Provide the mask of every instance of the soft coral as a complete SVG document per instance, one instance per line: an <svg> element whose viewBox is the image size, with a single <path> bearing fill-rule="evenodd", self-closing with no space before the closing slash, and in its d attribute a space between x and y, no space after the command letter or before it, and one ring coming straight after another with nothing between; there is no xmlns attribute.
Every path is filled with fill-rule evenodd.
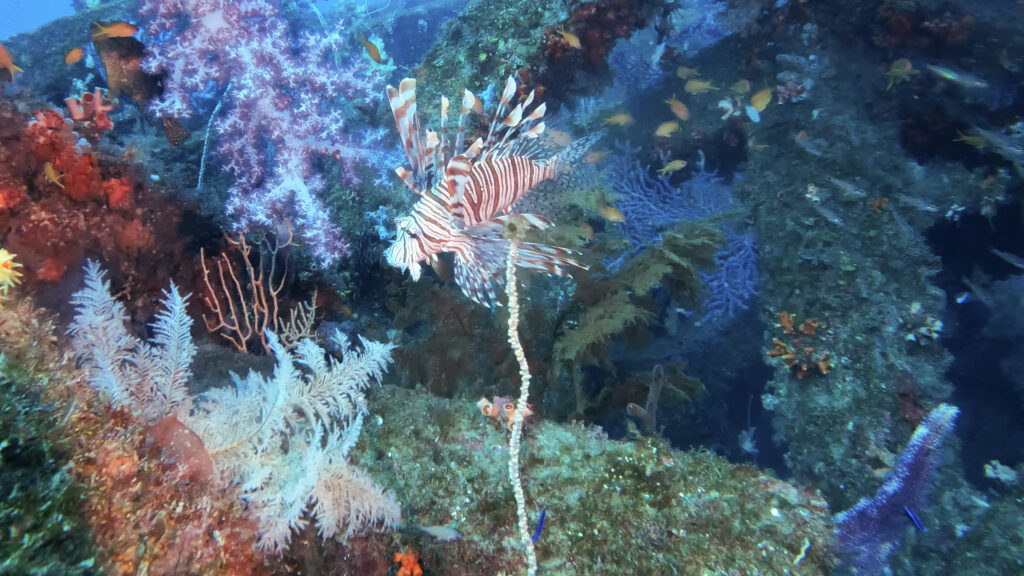
<svg viewBox="0 0 1024 576"><path fill-rule="evenodd" d="M57 110L50 109L36 112L33 119L26 128L26 134L30 140L30 147L39 162L50 163L54 170L63 173L63 191L73 199L80 201L103 198L102 179L96 157L89 149L81 150L77 145L77 137L70 122Z"/></svg>

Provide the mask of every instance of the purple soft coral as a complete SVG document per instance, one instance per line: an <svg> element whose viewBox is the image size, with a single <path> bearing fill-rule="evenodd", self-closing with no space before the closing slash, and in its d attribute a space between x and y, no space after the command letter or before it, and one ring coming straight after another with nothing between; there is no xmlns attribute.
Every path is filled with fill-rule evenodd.
<svg viewBox="0 0 1024 576"><path fill-rule="evenodd" d="M838 543L852 573L862 575L880 575L888 573L888 557L899 544L907 528L912 525L924 530L913 511L923 506L927 489L941 457L941 448L944 440L952 430L959 411L956 407L941 403L930 412L918 426L893 469L873 498L865 498L852 508L837 515L835 520Z"/></svg>
<svg viewBox="0 0 1024 576"><path fill-rule="evenodd" d="M340 71L324 56L343 45L340 28L323 35L304 34L293 40L275 0L239 0L229 3L212 0L143 0L140 12L148 21L146 31L153 40L143 66L148 72L165 74L165 94L150 107L159 116L181 118L196 113L192 97L207 90L210 85L232 86L226 95L226 108L214 122L218 139L216 151L235 180L227 206L240 230L256 225L265 226L290 217L319 265L327 267L348 250L319 196L325 188L324 180L313 175L312 156L325 152L347 162L362 160L364 152L344 133L340 99L365 98L380 91L383 79L369 72L364 61L357 59Z"/></svg>

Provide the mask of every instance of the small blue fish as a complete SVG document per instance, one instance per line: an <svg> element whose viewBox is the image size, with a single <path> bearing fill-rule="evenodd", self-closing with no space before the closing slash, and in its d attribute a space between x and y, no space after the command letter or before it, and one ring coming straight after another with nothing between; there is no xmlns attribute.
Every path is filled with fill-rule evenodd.
<svg viewBox="0 0 1024 576"><path fill-rule="evenodd" d="M927 531L926 530L914 513L906 506L904 506L904 510L919 531L923 533Z"/></svg>
<svg viewBox="0 0 1024 576"><path fill-rule="evenodd" d="M537 528L532 538L532 543L536 543L540 535L543 528L546 516L546 507L543 507L538 522Z"/></svg>

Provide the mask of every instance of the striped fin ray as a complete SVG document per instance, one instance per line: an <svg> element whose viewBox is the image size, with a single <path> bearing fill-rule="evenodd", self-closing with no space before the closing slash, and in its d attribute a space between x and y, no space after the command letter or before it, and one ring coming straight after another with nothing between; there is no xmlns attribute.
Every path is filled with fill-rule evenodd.
<svg viewBox="0 0 1024 576"><path fill-rule="evenodd" d="M532 229L543 230L555 226L551 220L535 214L520 213L522 214L508 214L497 216L468 228L464 231L470 236L483 237L501 237L510 226L514 226L522 230L528 230Z"/></svg>
<svg viewBox="0 0 1024 576"><path fill-rule="evenodd" d="M515 94L517 85L512 75L510 75L503 90L502 95L493 117L486 140L488 144L494 141L496 131L499 127L500 120L504 120L505 113L512 98Z"/></svg>
<svg viewBox="0 0 1024 576"><path fill-rule="evenodd" d="M504 133L500 142L500 146L506 144L509 140L518 138L518 128L522 120L523 108L523 104L518 104L505 118L502 122L502 124L505 128Z"/></svg>
<svg viewBox="0 0 1024 576"><path fill-rule="evenodd" d="M466 150L466 151L461 154L469 159L473 159L480 155L483 149L484 145L483 140L478 137Z"/></svg>
<svg viewBox="0 0 1024 576"><path fill-rule="evenodd" d="M436 154L441 143L436 132L430 130L426 135L426 147L425 151L426 163L426 168L425 172L428 176L433 173L434 167L438 165Z"/></svg>
<svg viewBox="0 0 1024 576"><path fill-rule="evenodd" d="M495 288L503 286L505 281L504 273L509 246L508 241L502 238L465 236L459 247L452 247L455 254L455 279L465 295L474 301L487 306L492 304L501 305L496 296ZM574 267L584 269L589 268L573 258L578 252L562 248L524 241L519 247L517 266L558 276L570 276L569 268Z"/></svg>
<svg viewBox="0 0 1024 576"><path fill-rule="evenodd" d="M435 162L435 168L447 166L448 158L447 146L448 146L447 130L449 106L449 101L446 97L442 96L441 101L440 134L440 148L438 158Z"/></svg>
<svg viewBox="0 0 1024 576"><path fill-rule="evenodd" d="M586 270L590 267L574 259L581 253L569 249L542 244L525 242L520 245L517 265L524 268L545 272L549 274L563 277L571 275L567 268L574 267Z"/></svg>
<svg viewBox="0 0 1024 576"><path fill-rule="evenodd" d="M409 187L418 192L423 192L419 186L422 180L426 162L419 131L419 121L416 106L416 79L406 78L401 81L397 90L391 86L387 86L387 94L399 134L412 170L412 181L416 184ZM409 186L407 179L403 177L403 181Z"/></svg>
<svg viewBox="0 0 1024 576"><path fill-rule="evenodd" d="M419 187L416 181L414 173L409 169L400 166L394 170L402 182L415 193L421 194L424 192Z"/></svg>
<svg viewBox="0 0 1024 576"><path fill-rule="evenodd" d="M546 103L540 103L524 120L519 128L524 138L535 138L544 132L545 128L545 124L542 120L546 110Z"/></svg>
<svg viewBox="0 0 1024 576"><path fill-rule="evenodd" d="M466 123L470 112L475 104L476 98L468 89L464 89L463 99L460 108L460 114L455 145L454 149L455 153L462 153L464 144Z"/></svg>

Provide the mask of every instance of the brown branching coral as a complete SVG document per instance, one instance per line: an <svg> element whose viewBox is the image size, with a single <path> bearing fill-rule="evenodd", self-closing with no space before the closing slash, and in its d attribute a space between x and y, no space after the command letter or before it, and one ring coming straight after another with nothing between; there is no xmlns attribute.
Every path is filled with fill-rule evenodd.
<svg viewBox="0 0 1024 576"><path fill-rule="evenodd" d="M288 320L283 317L280 308L286 282L289 278L287 255L280 253L281 249L296 245L289 226L287 240L272 242L264 237L252 245L241 232L237 239L227 238L228 243L237 251L237 258L232 258L226 250L214 258L216 273L211 281L211 269L205 256L205 250L200 250L204 285L203 302L212 314L203 316L208 332L218 333L241 352L249 352L254 342L259 342L263 351L269 353L267 329L279 335L286 348L290 349L301 339L313 337L316 293L310 303L301 303L292 308Z"/></svg>

